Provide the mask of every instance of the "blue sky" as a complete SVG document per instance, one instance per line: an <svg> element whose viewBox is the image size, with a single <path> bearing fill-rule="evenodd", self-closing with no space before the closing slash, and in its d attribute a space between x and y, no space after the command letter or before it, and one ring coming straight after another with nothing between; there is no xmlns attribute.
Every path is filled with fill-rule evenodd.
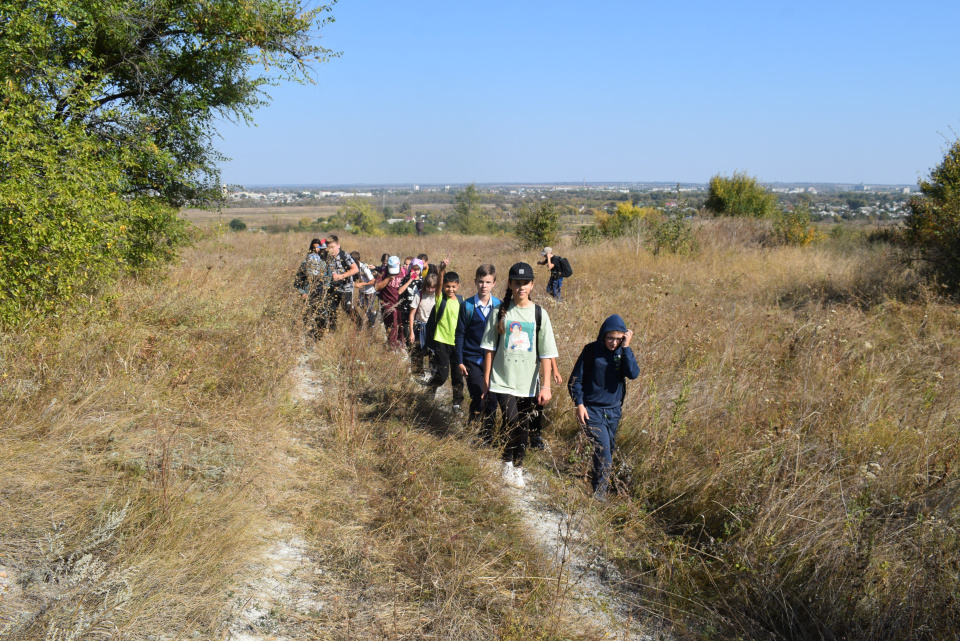
<svg viewBox="0 0 960 641"><path fill-rule="evenodd" d="M473 2L343 0L333 8L336 22L324 28L320 43L344 55L315 69L316 84L269 87L273 104L254 113L255 127L223 123L217 147L232 160L221 167L227 183L311 184L614 181L666 181L705 182L714 174L743 170L767 182L914 183L940 160L951 128L960 130L960 52L955 39L960 3L921 0L916 2L776 1L575 2L528 0Z"/></svg>

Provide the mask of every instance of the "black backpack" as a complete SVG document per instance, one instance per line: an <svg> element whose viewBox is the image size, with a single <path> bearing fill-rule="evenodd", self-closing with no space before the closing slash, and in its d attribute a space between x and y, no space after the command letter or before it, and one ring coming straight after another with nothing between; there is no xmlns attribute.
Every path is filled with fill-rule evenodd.
<svg viewBox="0 0 960 641"><path fill-rule="evenodd" d="M569 277L573 275L573 271L570 262L566 258L562 257L554 257L559 263L561 277L565 278Z"/></svg>

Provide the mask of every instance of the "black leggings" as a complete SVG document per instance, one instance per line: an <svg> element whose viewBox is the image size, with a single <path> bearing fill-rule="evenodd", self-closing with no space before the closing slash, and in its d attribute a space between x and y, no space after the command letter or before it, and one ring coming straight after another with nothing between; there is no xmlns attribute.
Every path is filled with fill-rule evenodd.
<svg viewBox="0 0 960 641"><path fill-rule="evenodd" d="M536 406L536 397L519 397L506 394L497 394L496 398L503 417L503 432L507 441L504 451L503 460L513 463L516 468L522 466L527 447L530 426L535 416Z"/></svg>

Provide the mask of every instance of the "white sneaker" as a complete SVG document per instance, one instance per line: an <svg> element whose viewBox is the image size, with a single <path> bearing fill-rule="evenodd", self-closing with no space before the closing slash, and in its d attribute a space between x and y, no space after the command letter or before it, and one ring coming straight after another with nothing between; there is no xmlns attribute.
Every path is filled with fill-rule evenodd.
<svg viewBox="0 0 960 641"><path fill-rule="evenodd" d="M514 486L514 467L512 461L504 461L502 465L502 476L505 483L510 486Z"/></svg>
<svg viewBox="0 0 960 641"><path fill-rule="evenodd" d="M525 481L523 471L523 467L514 467L513 471L513 475L514 479L513 487L520 489L525 488Z"/></svg>

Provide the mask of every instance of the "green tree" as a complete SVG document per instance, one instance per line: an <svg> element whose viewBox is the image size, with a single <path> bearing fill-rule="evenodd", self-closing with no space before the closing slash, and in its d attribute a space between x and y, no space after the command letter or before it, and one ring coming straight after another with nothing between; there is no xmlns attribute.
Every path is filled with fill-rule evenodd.
<svg viewBox="0 0 960 641"><path fill-rule="evenodd" d="M293 0L27 0L0 0L0 323L11 324L35 313L51 313L63 302L99 284L122 269L142 267L171 258L189 235L177 209L184 203L219 199L221 190L217 164L221 157L212 146L215 124L221 118L249 121L253 110L266 103L262 87L282 79L307 80L310 64L333 54L310 42L330 5L306 9Z"/></svg>
<svg viewBox="0 0 960 641"><path fill-rule="evenodd" d="M312 62L330 57L331 53L311 42L313 27L323 23L330 4L308 9L295 0L0 0L0 75L32 99L52 106L49 117L78 124L88 133L135 157L136 162L124 164L126 194L156 195L173 204L219 197L220 185L217 164L222 158L211 145L218 119L249 121L253 110L267 102L263 87L278 80L306 80Z"/></svg>
<svg viewBox="0 0 960 641"><path fill-rule="evenodd" d="M246 230L247 226L243 220L239 218L233 218L229 223L229 227L233 232L238 232Z"/></svg>
<svg viewBox="0 0 960 641"><path fill-rule="evenodd" d="M777 196L758 183L757 179L742 172L735 172L731 178L717 174L710 179L707 199L704 204L706 208L718 215L739 216L758 218L765 218L770 216L776 211L777 203Z"/></svg>
<svg viewBox="0 0 960 641"><path fill-rule="evenodd" d="M951 144L940 164L933 169L928 179L919 181L920 196L912 198L909 204L910 212L905 219L905 241L909 248L911 258L920 262L933 275L940 279L942 283L954 291L960 290L960 138Z"/></svg>
<svg viewBox="0 0 960 641"><path fill-rule="evenodd" d="M517 222L514 228L514 233L518 240L522 249L526 249L554 245L559 239L561 227L560 219L561 209L555 202L542 200L531 206L525 203L520 206L516 213Z"/></svg>
<svg viewBox="0 0 960 641"><path fill-rule="evenodd" d="M467 235L481 235L491 232L491 222L484 212L481 204L481 197L474 184L470 184L455 196L454 212L447 221L448 229Z"/></svg>
<svg viewBox="0 0 960 641"><path fill-rule="evenodd" d="M383 235L382 226L385 222L384 216L367 199L356 198L350 200L337 211L338 215L349 224L353 233L371 235Z"/></svg>

